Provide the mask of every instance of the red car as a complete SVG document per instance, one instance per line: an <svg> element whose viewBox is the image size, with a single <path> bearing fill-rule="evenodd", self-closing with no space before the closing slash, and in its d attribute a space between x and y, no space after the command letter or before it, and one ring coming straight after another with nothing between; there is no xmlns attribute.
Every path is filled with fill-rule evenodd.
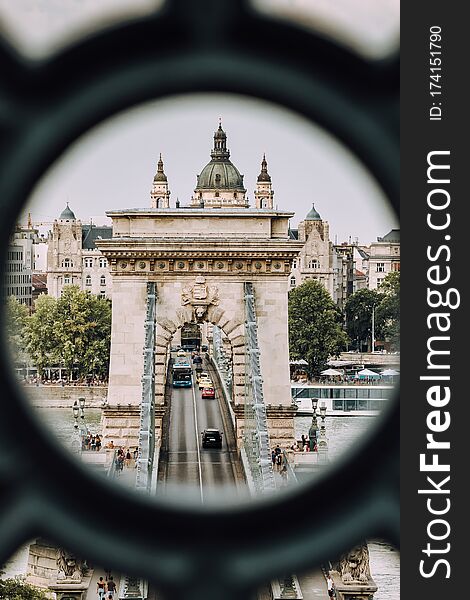
<svg viewBox="0 0 470 600"><path fill-rule="evenodd" d="M204 398L214 399L215 397L215 391L213 387L204 387L202 390L201 396L204 400Z"/></svg>

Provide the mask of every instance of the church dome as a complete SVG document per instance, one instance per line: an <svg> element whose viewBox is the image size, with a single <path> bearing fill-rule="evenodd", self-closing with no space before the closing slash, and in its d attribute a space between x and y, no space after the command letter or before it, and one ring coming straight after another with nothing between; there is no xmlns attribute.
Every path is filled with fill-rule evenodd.
<svg viewBox="0 0 470 600"><path fill-rule="evenodd" d="M74 220L76 219L75 215L71 209L70 210L69 206L67 202L66 208L61 213L59 218L62 220Z"/></svg>
<svg viewBox="0 0 470 600"><path fill-rule="evenodd" d="M309 212L305 218L305 220L312 221L320 221L322 220L319 214L316 210L314 206L314 204L312 204L312 208Z"/></svg>
<svg viewBox="0 0 470 600"><path fill-rule="evenodd" d="M215 161L213 160L205 166L198 177L197 182L196 190L211 189L226 189L244 191L243 177L235 166L229 160L223 161Z"/></svg>
<svg viewBox="0 0 470 600"><path fill-rule="evenodd" d="M225 132L222 128L221 122L214 136L214 146L211 153L211 160L203 169L197 179L197 185L194 191L211 190L235 190L245 192L243 177L238 170L229 159L230 153L226 145L227 137Z"/></svg>

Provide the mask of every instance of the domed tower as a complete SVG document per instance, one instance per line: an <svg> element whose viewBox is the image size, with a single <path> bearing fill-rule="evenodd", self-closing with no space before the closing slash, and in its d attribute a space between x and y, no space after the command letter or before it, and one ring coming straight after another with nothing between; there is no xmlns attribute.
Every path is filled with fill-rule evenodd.
<svg viewBox="0 0 470 600"><path fill-rule="evenodd" d="M271 178L267 169L267 163L265 155L263 155L263 159L261 165L261 171L258 177L256 188L254 195L256 208L263 209L273 209L273 200L274 192L272 188Z"/></svg>
<svg viewBox="0 0 470 600"><path fill-rule="evenodd" d="M59 298L64 285L81 285L82 239L82 222L78 220L68 204L54 222L48 237L47 266L47 276L48 294Z"/></svg>
<svg viewBox="0 0 470 600"><path fill-rule="evenodd" d="M322 220L321 216L315 208L314 204L312 204L312 208L306 216L304 221L299 224L299 241L306 242L313 230L317 231L320 239L323 241L329 241L329 226L328 222Z"/></svg>
<svg viewBox="0 0 470 600"><path fill-rule="evenodd" d="M151 208L169 208L170 193L166 174L164 173L162 157L161 154L157 165L157 172L154 177L152 189L150 194L151 198Z"/></svg>
<svg viewBox="0 0 470 600"><path fill-rule="evenodd" d="M244 188L243 177L229 159L230 153L226 146L227 138L220 121L219 126L214 135L214 145L211 155L211 160L203 169L198 177L194 195L191 200L191 206L195 207L204 206L212 208L237 207L246 208L248 204L246 197L246 189Z"/></svg>

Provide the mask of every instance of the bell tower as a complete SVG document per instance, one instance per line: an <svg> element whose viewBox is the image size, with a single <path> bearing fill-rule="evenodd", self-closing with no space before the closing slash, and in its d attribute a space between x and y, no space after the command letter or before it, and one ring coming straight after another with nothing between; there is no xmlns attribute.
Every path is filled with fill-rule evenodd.
<svg viewBox="0 0 470 600"><path fill-rule="evenodd" d="M256 189L254 194L255 198L255 206L259 209L273 209L273 200L274 192L272 188L271 178L267 169L267 162L264 154L261 164L261 171L257 179Z"/></svg>
<svg viewBox="0 0 470 600"><path fill-rule="evenodd" d="M150 194L151 198L151 208L169 208L170 191L168 185L167 177L163 169L163 163L161 153L157 166L157 172L154 177L152 189Z"/></svg>

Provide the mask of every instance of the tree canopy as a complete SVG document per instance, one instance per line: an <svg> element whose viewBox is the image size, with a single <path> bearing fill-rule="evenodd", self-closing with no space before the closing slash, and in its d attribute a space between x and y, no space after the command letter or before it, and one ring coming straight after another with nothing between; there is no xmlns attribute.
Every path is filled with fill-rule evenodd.
<svg viewBox="0 0 470 600"><path fill-rule="evenodd" d="M21 348L25 350L40 373L48 366L64 366L70 373L74 372L82 377L92 372L99 376L107 376L109 365L111 326L111 305L109 300L82 291L76 286L65 286L59 299L46 295L40 295L35 304L35 310L31 316L24 315L15 299L9 301L9 314L13 316L9 320L7 335L13 351L21 343Z"/></svg>
<svg viewBox="0 0 470 600"><path fill-rule="evenodd" d="M378 290L360 289L348 298L345 307L347 332L356 348L361 350L365 344L371 347L372 331L372 310L375 309L374 317L374 339L382 339L389 342L394 349L398 349L399 343L400 297L400 272L391 272L385 277Z"/></svg>
<svg viewBox="0 0 470 600"><path fill-rule="evenodd" d="M26 362L27 358L25 339L25 330L29 311L27 307L19 302L14 296L9 296L6 300L5 311L6 309L5 329L5 333L9 343L9 347L14 364Z"/></svg>
<svg viewBox="0 0 470 600"><path fill-rule="evenodd" d="M50 600L50 596L44 591L34 586L24 582L17 578L8 578L6 579L0 579L0 600Z"/></svg>
<svg viewBox="0 0 470 600"><path fill-rule="evenodd" d="M308 280L289 292L289 343L291 359L303 359L308 362L310 373L315 374L322 370L330 357L338 355L344 348L348 340L346 333L342 329L342 314L323 285L314 280Z"/></svg>

